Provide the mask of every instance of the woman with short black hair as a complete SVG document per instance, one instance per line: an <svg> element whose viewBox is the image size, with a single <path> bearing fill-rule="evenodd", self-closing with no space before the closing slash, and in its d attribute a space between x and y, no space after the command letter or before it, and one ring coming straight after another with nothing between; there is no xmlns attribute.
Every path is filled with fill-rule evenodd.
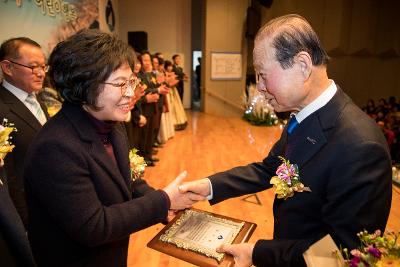
<svg viewBox="0 0 400 267"><path fill-rule="evenodd" d="M57 45L50 56L49 61L51 78L55 87L65 100L61 109L45 126L32 143L26 159L25 175L27 198L29 213L29 237L34 255L39 266L126 266L128 249L129 235L134 232L167 220L169 209L181 209L191 206L195 197L180 194L176 186L182 176L162 190L154 190L142 179L132 180L128 155L128 143L122 123L127 117L140 95L136 89L139 82L128 63L133 61L134 51L125 43L109 34L94 30L84 30Z"/></svg>

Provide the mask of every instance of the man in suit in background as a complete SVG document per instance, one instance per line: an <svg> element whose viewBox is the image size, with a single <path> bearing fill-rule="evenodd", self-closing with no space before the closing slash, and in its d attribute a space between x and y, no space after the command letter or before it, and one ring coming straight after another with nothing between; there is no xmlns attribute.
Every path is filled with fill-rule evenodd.
<svg viewBox="0 0 400 267"><path fill-rule="evenodd" d="M192 191L207 197L214 204L229 198L260 191L271 188L270 179L275 175L281 162L279 155L298 165L300 181L312 191L294 192L293 196L286 199L276 197L273 205L274 221L274 235L272 240L259 240L254 244L222 245L219 250L233 255L238 266L306 266L302 255L309 246L329 233L337 244L352 249L358 246L357 232L365 229L371 232L385 229L391 205L391 164L389 151L383 135L372 120L354 104L350 98L327 75L328 56L311 26L303 17L296 15L288 15L272 20L262 27L256 37L253 55L259 90L264 92L265 96L277 112L292 111L292 119L263 162L254 163L212 175L205 179L186 183L180 186L181 192Z"/></svg>
<svg viewBox="0 0 400 267"><path fill-rule="evenodd" d="M8 39L2 43L0 49L0 63L4 78L0 87L0 105L4 107L0 110L0 118L7 118L9 122L13 122L18 131L13 134L13 142L15 146L13 153L9 155L5 163L5 168L8 178L10 195L26 227L28 218L25 196L24 184L22 174L25 155L30 143L34 137L48 118L47 111L42 103L36 97L35 93L42 89L44 78L48 68L45 64L45 56L39 44L29 38L23 37Z"/></svg>
<svg viewBox="0 0 400 267"><path fill-rule="evenodd" d="M180 55L176 54L172 56L173 62L173 70L176 75L177 75L177 80L178 78L179 82L176 86L182 102L183 101L184 87L184 80L185 82L188 78L188 77L183 71L182 67L180 66L181 60L181 59Z"/></svg>

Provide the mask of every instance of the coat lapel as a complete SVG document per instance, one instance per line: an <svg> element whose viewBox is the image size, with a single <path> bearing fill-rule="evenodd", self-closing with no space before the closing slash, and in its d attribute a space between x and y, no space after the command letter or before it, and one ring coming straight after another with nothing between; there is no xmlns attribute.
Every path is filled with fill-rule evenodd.
<svg viewBox="0 0 400 267"><path fill-rule="evenodd" d="M107 153L103 145L99 139L92 125L92 123L80 106L76 106L68 103L64 103L61 112L63 112L74 126L80 137L83 141L89 144L89 152L92 158L103 168L109 173L110 177L116 184L127 199L132 199L130 188L130 184L126 182L127 176L127 172L129 172L128 151L128 146L123 146L122 135L115 127L113 130L111 136L114 154L117 161L117 166ZM124 158L126 154L126 160Z"/></svg>
<svg viewBox="0 0 400 267"><path fill-rule="evenodd" d="M302 122L294 132L288 138L285 155L293 164L297 164L300 168L307 162L326 144L327 140L322 129L316 114L312 114L306 120Z"/></svg>
<svg viewBox="0 0 400 267"><path fill-rule="evenodd" d="M329 134L329 130L334 127L340 112L349 101L351 101L349 97L337 85L337 91L333 98L324 106L309 116L302 122L299 124L298 128L288 138L288 143L286 144L285 155L293 164L297 164L300 168L312 158L327 142Z"/></svg>
<svg viewBox="0 0 400 267"><path fill-rule="evenodd" d="M90 151L92 158L109 173L111 179L116 183L127 199L131 199L131 195L127 184L125 180L122 176L119 168L110 157L107 153L103 145L99 140L93 140ZM117 148L113 146L115 156L119 165L121 165L116 155Z"/></svg>
<svg viewBox="0 0 400 267"><path fill-rule="evenodd" d="M126 141L127 140L125 136L122 132L121 125L117 124L111 133L111 141L113 145L114 149L114 154L116 158L120 172L121 173L128 188L131 189L131 175L129 157L129 153L128 149L129 145Z"/></svg>

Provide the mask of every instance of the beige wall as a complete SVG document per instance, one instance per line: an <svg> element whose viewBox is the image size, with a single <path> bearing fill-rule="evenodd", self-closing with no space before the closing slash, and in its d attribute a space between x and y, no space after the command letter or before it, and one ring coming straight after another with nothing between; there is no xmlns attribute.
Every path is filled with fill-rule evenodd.
<svg viewBox="0 0 400 267"><path fill-rule="evenodd" d="M241 98L245 89L245 81L247 61L247 44L244 37L244 29L246 18L246 12L249 0L207 0L205 14L205 34L203 56L205 66L202 73L203 78L202 83L205 94L204 101L204 112L228 116L241 116L243 111L241 107ZM237 52L242 54L243 73L242 79L230 81L218 80L211 80L211 52Z"/></svg>
<svg viewBox="0 0 400 267"><path fill-rule="evenodd" d="M98 0L99 18L99 28L104 31L109 32L110 32L109 28L106 21L105 15L105 11L107 4L108 0ZM118 0L112 0L112 6L114 11L115 17L115 27L114 31L115 33L119 33L119 5Z"/></svg>
<svg viewBox="0 0 400 267"><path fill-rule="evenodd" d="M162 52L168 60L174 54L181 54L184 71L187 75L191 76L191 16L191 1L187 0L130 0L119 0L119 34L122 40L127 41L127 35L128 31L146 31L148 34L148 48L151 53ZM186 108L190 107L190 80L185 82L184 105Z"/></svg>
<svg viewBox="0 0 400 267"><path fill-rule="evenodd" d="M261 7L262 23L281 15L292 13L297 13L307 18L319 35L332 60L328 67L329 75L361 106L370 98L376 99L393 95L400 97L400 16L396 13L400 8L400 1L388 0L275 0L270 8ZM205 112L224 115L242 115L241 98L245 89L246 69L252 72L252 42L244 39L246 10L251 1L247 0L204 0L205 10L204 25L202 83L204 100L203 105ZM184 71L191 76L191 0L155 0L151 1L137 0L118 0L118 32L123 40L127 40L127 31L147 31L149 36L148 42L150 52L162 51L167 55L181 53L185 62ZM231 81L216 81L210 79L210 63L211 52L240 52L243 57L243 76L241 80ZM190 107L190 81L185 83L185 107Z"/></svg>
<svg viewBox="0 0 400 267"><path fill-rule="evenodd" d="M305 17L312 25L319 35L328 53L332 59L328 67L329 76L337 82L353 99L359 106L363 106L369 98L377 99L394 95L400 98L400 17L398 13L400 6L400 1L390 0L307 0L280 0L274 1L270 9L262 8L262 24L271 19L278 16L291 13L297 13Z"/></svg>

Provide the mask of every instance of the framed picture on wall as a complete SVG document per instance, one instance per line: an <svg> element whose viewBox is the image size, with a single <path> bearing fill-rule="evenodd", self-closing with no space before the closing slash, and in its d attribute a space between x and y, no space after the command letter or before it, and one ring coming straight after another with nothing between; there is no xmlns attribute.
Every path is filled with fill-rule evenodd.
<svg viewBox="0 0 400 267"><path fill-rule="evenodd" d="M240 80L242 77L242 56L240 53L230 52L211 52L211 80Z"/></svg>

